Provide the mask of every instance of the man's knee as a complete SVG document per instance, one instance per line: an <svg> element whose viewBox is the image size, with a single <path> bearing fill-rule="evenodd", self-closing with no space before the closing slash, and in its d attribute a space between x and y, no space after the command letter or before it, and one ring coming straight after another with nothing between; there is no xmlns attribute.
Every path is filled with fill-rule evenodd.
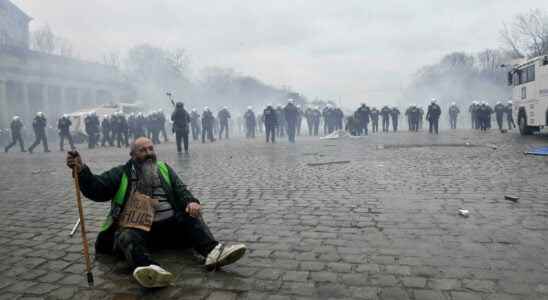
<svg viewBox="0 0 548 300"><path fill-rule="evenodd" d="M115 248L124 251L124 249L132 248L130 247L135 244L140 244L144 245L146 242L143 231L138 229L126 228L121 228L116 231L115 236Z"/></svg>

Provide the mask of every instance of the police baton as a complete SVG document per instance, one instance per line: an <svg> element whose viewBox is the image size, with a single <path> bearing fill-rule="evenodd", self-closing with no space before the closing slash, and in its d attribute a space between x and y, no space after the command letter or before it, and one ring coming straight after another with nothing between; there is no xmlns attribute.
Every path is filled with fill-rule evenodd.
<svg viewBox="0 0 548 300"><path fill-rule="evenodd" d="M72 175L73 175L76 194L77 205L79 213L80 229L83 246L83 252L85 260L86 268L87 279L89 287L93 287L94 282L92 273L91 268L91 263L89 253L88 242L86 236L85 224L84 219L83 208L81 198L81 194L79 184L79 177L78 175L80 167L77 163L72 169Z"/></svg>
<svg viewBox="0 0 548 300"><path fill-rule="evenodd" d="M170 92L166 92L166 94L168 97L172 105L175 107L175 103L172 97L172 93Z"/></svg>

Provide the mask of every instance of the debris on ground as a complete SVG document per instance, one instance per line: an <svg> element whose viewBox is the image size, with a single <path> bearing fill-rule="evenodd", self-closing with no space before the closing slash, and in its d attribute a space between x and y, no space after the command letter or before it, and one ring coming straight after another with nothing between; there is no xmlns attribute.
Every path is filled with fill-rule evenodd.
<svg viewBox="0 0 548 300"><path fill-rule="evenodd" d="M497 146L492 144L488 144L485 146L492 148L494 150L495 150L499 147Z"/></svg>
<svg viewBox="0 0 548 300"><path fill-rule="evenodd" d="M347 160L345 161L335 161L325 162L311 163L307 163L308 166L319 166L335 164L344 164L349 163L351 162Z"/></svg>
<svg viewBox="0 0 548 300"><path fill-rule="evenodd" d="M515 196L506 195L503 197L507 200L514 201L512 202L517 202L519 199L519 197Z"/></svg>
<svg viewBox="0 0 548 300"><path fill-rule="evenodd" d="M355 138L355 136L353 136L347 132L343 130L337 130L339 131L334 131L334 132L328 135L321 137L320 136L320 140L338 139L345 138Z"/></svg>
<svg viewBox="0 0 548 300"><path fill-rule="evenodd" d="M379 150L381 150L385 148L385 146L383 145L377 145L376 149L377 148Z"/></svg>
<svg viewBox="0 0 548 300"><path fill-rule="evenodd" d="M524 152L524 154L529 155L547 156L548 156L548 147L541 147L539 148L535 148L531 150Z"/></svg>
<svg viewBox="0 0 548 300"><path fill-rule="evenodd" d="M468 211L470 210L464 209L458 209L459 216L460 215L464 217L469 217L470 212Z"/></svg>

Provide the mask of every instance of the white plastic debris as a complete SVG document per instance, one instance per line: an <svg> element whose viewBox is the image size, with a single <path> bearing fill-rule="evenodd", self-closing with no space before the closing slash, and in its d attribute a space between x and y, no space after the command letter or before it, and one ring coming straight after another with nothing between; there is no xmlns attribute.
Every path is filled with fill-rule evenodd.
<svg viewBox="0 0 548 300"><path fill-rule="evenodd" d="M458 209L459 216L460 215L464 217L469 217L470 212L468 211L470 210L464 209Z"/></svg>
<svg viewBox="0 0 548 300"><path fill-rule="evenodd" d="M346 138L350 138L351 136L349 133L343 130L337 130L339 131L335 131L332 133L323 137L320 137L321 140L328 139L335 139Z"/></svg>

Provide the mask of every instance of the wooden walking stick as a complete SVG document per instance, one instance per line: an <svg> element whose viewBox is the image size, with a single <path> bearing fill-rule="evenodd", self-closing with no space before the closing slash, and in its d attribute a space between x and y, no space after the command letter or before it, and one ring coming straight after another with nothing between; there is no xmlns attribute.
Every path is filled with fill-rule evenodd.
<svg viewBox="0 0 548 300"><path fill-rule="evenodd" d="M93 287L94 282L92 273L91 268L91 262L89 254L88 242L86 236L84 217L79 184L79 180L78 173L80 166L76 164L73 168L73 175L76 193L76 197L79 214L80 228L81 235L83 246L83 252L85 260L86 268L87 279L89 287Z"/></svg>

